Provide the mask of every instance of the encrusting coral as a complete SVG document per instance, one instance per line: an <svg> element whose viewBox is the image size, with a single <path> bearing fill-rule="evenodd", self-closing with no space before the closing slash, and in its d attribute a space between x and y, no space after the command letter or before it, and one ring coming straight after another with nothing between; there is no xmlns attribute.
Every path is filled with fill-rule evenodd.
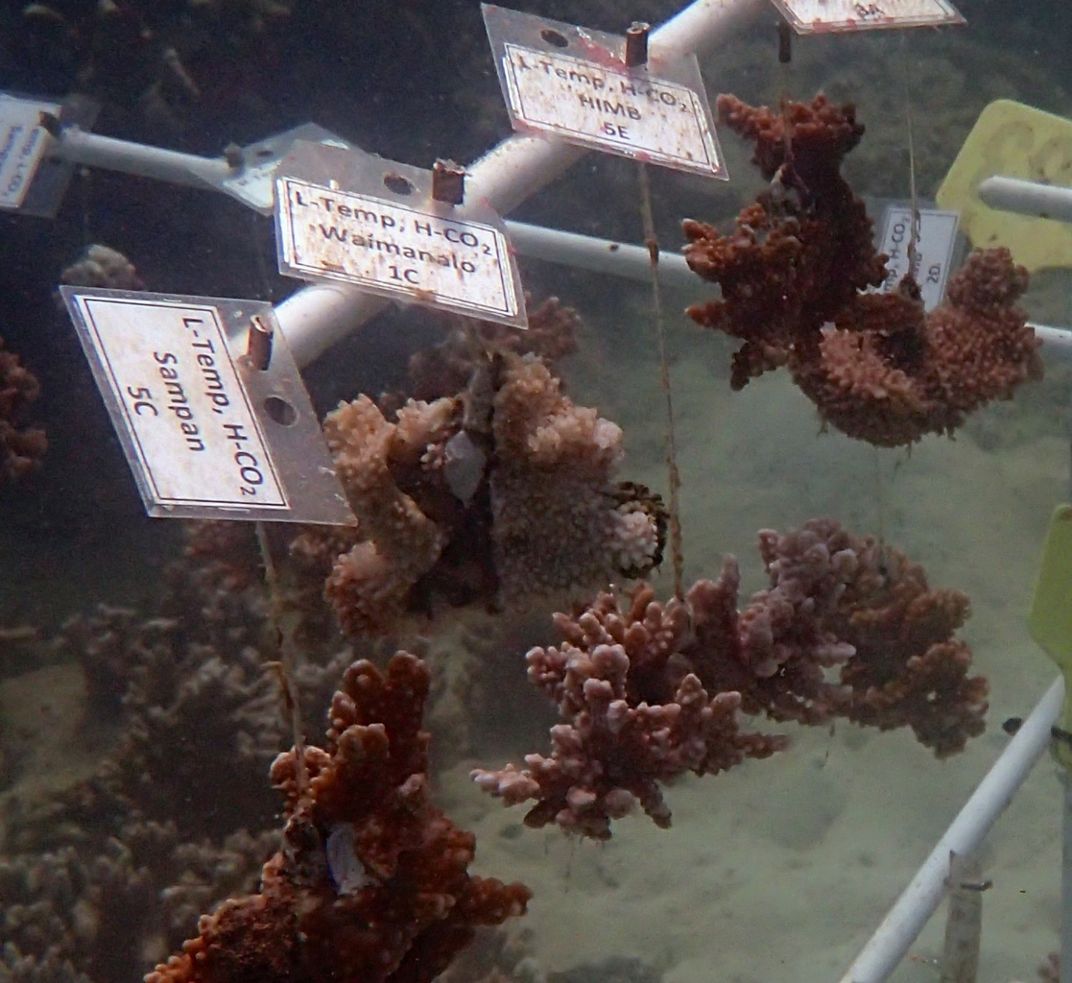
<svg viewBox="0 0 1072 983"><path fill-rule="evenodd" d="M765 371L785 365L827 422L847 434L883 447L910 444L927 433L951 434L973 410L994 399L1009 399L1018 384L1041 376L1037 339L1016 302L1027 287L1027 272L1002 248L975 251L950 282L945 303L925 315L918 287L909 274L892 293L880 295L861 292L885 281L885 256L876 252L865 207L840 174L841 161L864 134L852 105L834 106L820 94L809 104L785 102L779 111L749 106L726 94L716 101L721 120L755 145L753 160L771 185L739 213L733 233L722 234L708 223L685 221L686 259L696 274L721 286L722 298L689 309L696 322L743 340L732 361L731 384L737 390Z"/></svg>
<svg viewBox="0 0 1072 983"><path fill-rule="evenodd" d="M294 750L280 756L271 767L272 782L285 796L283 847L264 866L259 893L229 900L200 922L198 937L184 944L182 953L146 976L146 983L316 983L329 979L347 983L421 983L433 980L470 941L477 925L494 925L524 912L530 893L523 885L476 877L467 872L475 850L475 837L457 827L430 802L427 769L428 734L420 729L430 676L422 661L400 651L382 673L367 660L352 664L332 702L325 748L306 747L301 768Z"/></svg>
<svg viewBox="0 0 1072 983"><path fill-rule="evenodd" d="M42 428L25 425L25 409L40 396L40 386L37 379L21 362L18 356L4 347L3 339L0 337L0 488L7 482L14 481L36 470L47 448L47 439Z"/></svg>
<svg viewBox="0 0 1072 983"><path fill-rule="evenodd" d="M737 611L739 577L736 561L728 557L718 581L699 580L682 599L659 603L650 586L641 583L624 602L617 594L603 593L575 615L555 614L554 625L563 640L558 646L532 648L527 655L529 679L556 703L561 721L551 728L551 755L528 754L523 767L473 771L477 784L509 805L534 800L524 822L537 828L553 822L569 832L600 839L610 838L610 821L630 813L637 804L661 827L671 822L659 785L685 772L718 773L750 757L763 758L786 746L784 738L741 730L739 711L814 725L839 717L883 729L910 725L919 740L941 758L962 749L967 739L982 732L988 686L984 677L969 677L970 650L952 635L967 615L968 599L957 591L929 590L923 570L895 550L845 532L834 520L814 520L786 535L761 531L760 549L771 583Z"/></svg>
<svg viewBox="0 0 1072 983"><path fill-rule="evenodd" d="M95 243L85 247L72 263L65 267L60 275L60 283L69 285L138 291L145 290L145 285L132 262L122 253L106 245Z"/></svg>

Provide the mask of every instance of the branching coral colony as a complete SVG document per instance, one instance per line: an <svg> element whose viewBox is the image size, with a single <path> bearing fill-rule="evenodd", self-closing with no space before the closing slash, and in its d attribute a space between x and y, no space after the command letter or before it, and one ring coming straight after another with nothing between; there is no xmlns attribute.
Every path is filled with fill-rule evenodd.
<svg viewBox="0 0 1072 983"><path fill-rule="evenodd" d="M1037 340L1016 302L1027 288L1027 272L1002 248L975 251L949 284L945 303L925 316L917 284L907 275L893 294L862 293L886 278L885 258L874 249L871 222L862 203L840 174L840 164L864 133L852 105L833 106L821 94L809 104L786 102L780 112L748 105L726 94L716 100L720 120L755 145L753 160L771 185L739 213L734 232L723 234L710 225L690 220L684 223L687 262L701 277L721 285L722 298L689 309L698 324L725 332L744 342L733 357L731 380L737 390L765 371L785 365L828 423L847 434L883 447L910 444L927 433L951 434L971 412L992 399L1009 398L1018 384L1041 375Z"/></svg>
<svg viewBox="0 0 1072 983"><path fill-rule="evenodd" d="M495 612L514 602L566 595L574 607L553 617L560 643L528 651L528 676L559 711L548 754L527 754L522 765L473 771L477 784L509 805L529 803L526 824L607 840L613 821L640 809L663 828L671 823L662 785L682 773L711 774L785 749L785 737L751 729L744 716L819 725L838 718L881 729L908 727L938 758L954 754L983 729L988 687L956 633L969 612L964 594L929 587L924 571L896 550L818 518L791 532L758 534L768 585L741 604L736 560L664 603L645 582L577 604L577 594L642 577L661 563L667 519L657 494L616 477L623 434L615 424L565 396L554 366L575 347L576 315L553 299L530 310L530 333L466 323L411 360L407 390L344 403L324 421L327 437L360 525L351 530L274 530L275 545L287 538L292 636L310 655L295 681L302 707L324 702L325 682L349 664L331 701L326 739L276 756L269 777L285 803L281 838L263 831L271 806L256 774L278 746L280 724L260 669L275 650L245 526L205 524L192 528L185 571L149 621L117 608L66 626L64 650L78 650L96 713L127 715L126 736L97 774L53 803L57 822L12 821L7 837L49 849L37 861L0 864L5 944L0 966L31 979L38 971L84 981L88 973L121 979L140 958L159 959L192 929L185 917L227 895L178 952L145 978L151 983L419 983L442 973L480 925L495 925L526 910L528 888L469 875L476 843L431 803L424 715L431 669L402 651L381 667L343 653L321 616L323 594L354 647L401 632L443 609L476 604ZM724 96L717 103L724 122L756 143L755 161L772 184L725 235L697 222L686 223L691 267L722 287L722 298L691 312L698 321L742 339L733 363L733 386L783 364L834 427L879 445L895 445L954 430L970 411L1037 373L1037 344L1016 305L1027 278L1002 249L975 253L951 283L947 303L926 317L910 279L893 296L862 293L886 276L865 210L838 172L862 131L850 107L788 103L779 115ZM34 392L14 357L0 352L0 383L6 367L10 408L20 410ZM184 804L198 783L210 792L237 790L214 810L192 811ZM211 717L207 736L171 754L176 735ZM78 885L98 919L87 923ZM270 854L256 888L249 875Z"/></svg>
<svg viewBox="0 0 1072 983"><path fill-rule="evenodd" d="M470 941L476 925L494 925L523 912L530 895L526 887L468 875L476 842L430 803L427 770L428 734L420 729L429 673L421 661L406 653L396 653L383 673L366 660L352 664L333 699L325 748L306 748L303 780L294 751L281 755L271 767L272 782L284 794L286 819L281 850L265 863L259 893L228 901L200 921L198 937L185 944L182 953L146 976L146 983L319 983L330 979L343 983L420 982L433 980Z"/></svg>

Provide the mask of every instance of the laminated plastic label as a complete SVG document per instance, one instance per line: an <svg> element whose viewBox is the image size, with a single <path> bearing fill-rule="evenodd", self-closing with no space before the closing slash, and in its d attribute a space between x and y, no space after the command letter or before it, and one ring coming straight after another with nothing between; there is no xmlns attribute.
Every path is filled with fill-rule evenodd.
<svg viewBox="0 0 1072 983"><path fill-rule="evenodd" d="M71 97L61 103L22 97L0 91L0 209L51 218L58 208L74 170L74 165L48 154L52 138L41 122L42 113L54 117L62 125L76 124L86 129L93 123L99 106L83 97Z"/></svg>
<svg viewBox="0 0 1072 983"><path fill-rule="evenodd" d="M150 516L164 517L269 520L345 525L355 522L337 478L316 416L269 303L64 286L60 289ZM246 355L252 319L273 331L271 357L265 370L254 366Z"/></svg>
<svg viewBox="0 0 1072 983"><path fill-rule="evenodd" d="M242 164L235 172L217 183L221 190L264 215L273 215L275 204L275 174L278 166L296 141L303 140L347 149L351 144L317 124L307 123L281 133L273 135L242 148Z"/></svg>
<svg viewBox="0 0 1072 983"><path fill-rule="evenodd" d="M325 279L345 282L372 293L398 300L406 300L467 316L524 327L527 323L520 276L502 219L486 204L476 200L453 206L432 198L432 172L349 149L298 141L281 164L276 179L276 223L280 272L309 280Z"/></svg>
<svg viewBox="0 0 1072 983"><path fill-rule="evenodd" d="M797 34L848 32L888 28L900 28L965 24L965 19L948 0L771 0Z"/></svg>
<svg viewBox="0 0 1072 983"><path fill-rule="evenodd" d="M925 309L929 312L942 302L947 281L952 268L957 241L959 214L953 211L921 208L919 238L917 245L918 258L917 277ZM910 205L897 204L886 207L878 249L889 257L887 263L888 275L879 292L891 292L909 269L908 247L912 229L912 209Z"/></svg>
<svg viewBox="0 0 1072 983"><path fill-rule="evenodd" d="M729 179L695 56L664 58L653 39L646 64L633 67L624 64L624 37L484 4L482 8L503 94L513 127L520 132L533 132L603 151L710 177Z"/></svg>

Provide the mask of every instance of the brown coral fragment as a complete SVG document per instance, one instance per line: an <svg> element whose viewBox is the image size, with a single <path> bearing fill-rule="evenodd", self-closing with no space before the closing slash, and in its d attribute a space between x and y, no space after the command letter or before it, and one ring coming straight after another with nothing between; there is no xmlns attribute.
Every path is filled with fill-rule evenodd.
<svg viewBox="0 0 1072 983"><path fill-rule="evenodd" d="M881 296L860 292L884 282L886 257L875 251L865 206L840 175L840 163L864 133L851 103L837 108L820 95L809 104L786 101L779 112L746 105L731 95L718 97L721 120L755 145L753 160L771 185L741 211L732 234L692 220L684 222L687 260L692 270L721 287L722 298L689 309L695 321L743 340L732 361L731 385L738 390L762 372L787 364L797 385L816 405L824 421L852 437L881 446L907 445L930 433L951 434L971 412L993 399L1007 399L1024 380L1041 377L1038 342L1016 302L1027 287L1027 272L1002 248L976 251L950 282L945 303L926 316L917 284L907 276L895 292Z"/></svg>
<svg viewBox="0 0 1072 983"><path fill-rule="evenodd" d="M47 439L43 429L25 424L26 408L40 396L40 385L37 379L21 362L18 356L4 347L4 340L0 337L0 488L6 482L13 482L37 470L47 447Z"/></svg>
<svg viewBox="0 0 1072 983"><path fill-rule="evenodd" d="M972 412L992 400L1011 398L1016 387L1028 380L1041 378L1040 342L1016 302L1027 287L1027 270L1015 264L1004 247L972 252L964 266L950 280L945 301L925 317L919 297L900 294L860 297L840 315L836 326L824 328L816 357L789 360L796 384L816 403L824 419L846 434L882 447L909 444L927 433L952 434Z"/></svg>
<svg viewBox="0 0 1072 983"><path fill-rule="evenodd" d="M840 682L851 690L843 713L850 721L882 730L910 726L918 740L941 759L963 750L968 739L984 732L988 685L983 676L970 676L971 649L954 635L969 615L969 599L961 591L930 588L923 570L897 550L884 550L880 577L861 590L859 584L841 599L837 612L828 619L831 630L854 648L854 655L841 670Z"/></svg>
<svg viewBox="0 0 1072 983"><path fill-rule="evenodd" d="M558 613L553 621L564 642L557 646L531 649L527 656L529 679L556 703L561 721L551 728L551 754L526 754L524 769L510 764L498 771L479 769L471 773L477 784L509 805L535 800L524 820L535 829L553 822L568 832L596 839L611 838L610 821L627 815L638 805L659 827L668 827L672 818L660 785L687 772L702 775L726 770L750 757L764 758L785 746L784 738L740 730L741 693L706 689L702 669L690 656L697 651L691 642L696 614L688 603L674 598L664 605L654 600L654 591L645 584L638 586L624 606L616 595L602 592L591 606L573 618Z"/></svg>
<svg viewBox="0 0 1072 983"><path fill-rule="evenodd" d="M430 800L427 771L428 734L420 728L429 679L425 664L407 653L397 653L383 673L366 660L352 664L332 702L326 746L305 748L309 791L299 789L294 750L280 756L272 766L272 783L284 793L286 821L282 849L264 865L260 893L227 901L214 914L201 918L198 937L184 944L182 953L146 976L146 983L307 983L425 983L434 979L471 940L477 925L494 925L524 912L530 893L525 886L472 876L467 872L476 848L473 835L457 828Z"/></svg>
<svg viewBox="0 0 1072 983"><path fill-rule="evenodd" d="M840 175L840 163L864 133L851 104L837 107L820 94L810 103L786 102L780 111L748 106L735 97L722 94L716 102L721 121L755 144L753 160L771 185L739 214L734 232L724 235L711 225L687 219L685 259L696 274L721 286L722 299L689 308L689 313L699 324L725 332L745 342L733 357L731 383L738 390L753 377L785 363L791 353L814 347L819 327L831 320L864 288L881 284L885 276L884 256L877 255L872 244L872 226L864 205Z"/></svg>

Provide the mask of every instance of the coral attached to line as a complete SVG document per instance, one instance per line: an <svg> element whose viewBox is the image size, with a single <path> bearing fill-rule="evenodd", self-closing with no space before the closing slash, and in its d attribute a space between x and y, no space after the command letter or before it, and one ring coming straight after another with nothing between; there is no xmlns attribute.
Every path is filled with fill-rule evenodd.
<svg viewBox="0 0 1072 983"><path fill-rule="evenodd" d="M638 804L661 827L671 823L660 784L687 772L701 775L725 770L750 757L763 758L786 746L783 737L742 730L738 711L815 725L840 717L882 729L910 725L919 740L941 757L956 752L983 729L988 684L983 677L969 677L970 649L952 636L967 615L968 600L961 592L929 589L922 568L874 540L851 536L832 520L813 520L791 533L760 532L760 550L771 582L738 611L739 568L731 556L717 581L699 580L682 599L659 603L649 585L639 585L626 600L607 592L573 615L555 614L554 624L563 642L528 652L529 679L556 703L561 721L551 728L551 754L527 754L524 766L472 772L477 784L509 805L534 802L524 821L535 828L553 822L569 832L600 839L610 838L610 821L628 814Z"/></svg>
<svg viewBox="0 0 1072 983"><path fill-rule="evenodd" d="M47 448L47 438L43 429L25 424L24 420L26 408L40 396L40 386L38 380L21 362L17 355L4 348L3 338L0 338L0 488L7 482L16 480L36 470Z"/></svg>
<svg viewBox="0 0 1072 983"><path fill-rule="evenodd" d="M739 213L734 232L723 234L707 223L685 221L686 259L696 274L721 286L721 298L689 308L694 321L743 340L732 361L731 384L737 390L767 370L787 365L797 385L814 402L824 420L850 436L884 447L910 444L928 433L951 434L971 412L993 399L1009 399L1018 384L1041 376L1038 342L1016 302L1027 287L1027 273L1004 248L976 251L950 282L945 303L926 315L917 283L908 274L891 294L862 293L886 280L885 256L876 252L865 206L840 174L841 161L864 134L851 104L837 107L819 95L809 104L786 102L779 111L749 106L725 94L717 102L721 120L755 145L753 160L771 185Z"/></svg>
<svg viewBox="0 0 1072 983"><path fill-rule="evenodd" d="M272 782L285 796L283 846L264 866L260 893L229 900L201 920L198 937L184 944L182 952L146 976L146 983L288 983L425 983L434 979L471 940L476 925L496 925L524 912L531 893L526 887L468 874L475 851L475 836L458 828L430 800L427 769L428 734L420 728L430 678L424 663L408 653L396 653L383 673L365 659L350 665L332 702L325 748L305 747L304 762L308 787L303 789L295 750L279 755L271 769Z"/></svg>

